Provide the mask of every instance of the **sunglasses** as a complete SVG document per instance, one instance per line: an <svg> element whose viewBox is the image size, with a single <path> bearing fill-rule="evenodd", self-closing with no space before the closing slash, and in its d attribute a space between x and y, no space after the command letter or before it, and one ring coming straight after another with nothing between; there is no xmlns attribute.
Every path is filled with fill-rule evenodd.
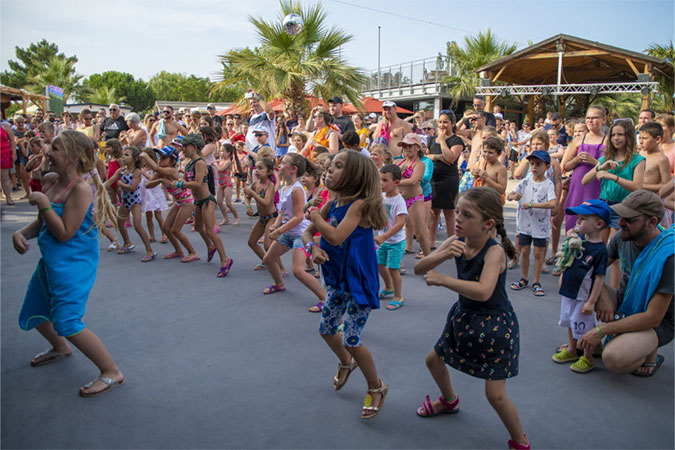
<svg viewBox="0 0 675 450"><path fill-rule="evenodd" d="M634 126L634 122L632 118L618 118L613 121L613 125L619 123L630 123L631 126Z"/></svg>
<svg viewBox="0 0 675 450"><path fill-rule="evenodd" d="M171 111L163 111L163 114L171 114Z"/></svg>
<svg viewBox="0 0 675 450"><path fill-rule="evenodd" d="M477 118L470 118L469 120L470 122L474 122L477 121Z"/></svg>
<svg viewBox="0 0 675 450"><path fill-rule="evenodd" d="M232 117L235 119L241 119L241 116L240 115L236 115Z"/></svg>
<svg viewBox="0 0 675 450"><path fill-rule="evenodd" d="M255 138L256 137L260 137L265 135L262 133L254 133Z"/></svg>
<svg viewBox="0 0 675 450"><path fill-rule="evenodd" d="M108 110L113 111L119 111L119 109L115 108L111 108Z"/></svg>
<svg viewBox="0 0 675 450"><path fill-rule="evenodd" d="M226 123L227 126L232 126L235 124L233 123Z"/></svg>
<svg viewBox="0 0 675 450"><path fill-rule="evenodd" d="M429 127L423 127L422 129L425 131L430 131L434 129L430 127Z"/></svg>
<svg viewBox="0 0 675 450"><path fill-rule="evenodd" d="M634 217L630 217L628 218L624 217L622 218L625 223L630 224L631 224L643 216L636 216Z"/></svg>

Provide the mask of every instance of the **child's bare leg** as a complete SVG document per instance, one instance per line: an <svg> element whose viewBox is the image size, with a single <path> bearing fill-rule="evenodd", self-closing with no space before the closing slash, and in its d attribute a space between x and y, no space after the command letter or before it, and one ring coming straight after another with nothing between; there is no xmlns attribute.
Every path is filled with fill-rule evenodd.
<svg viewBox="0 0 675 450"><path fill-rule="evenodd" d="M106 226L102 226L100 229L101 232L111 243L116 242L116 238L112 233Z"/></svg>
<svg viewBox="0 0 675 450"><path fill-rule="evenodd" d="M166 236L163 230L164 220L162 216L162 212L158 210L154 212L154 216L162 233L162 239L166 238Z"/></svg>
<svg viewBox="0 0 675 450"><path fill-rule="evenodd" d="M545 262L547 247L536 247L535 245L534 250L534 283L539 282L543 266Z"/></svg>
<svg viewBox="0 0 675 450"><path fill-rule="evenodd" d="M265 226L258 221L256 221L251 230L248 240L248 245L253 251L261 260L264 258L265 252L258 243L258 239L265 233Z"/></svg>
<svg viewBox="0 0 675 450"><path fill-rule="evenodd" d="M402 278L399 269L395 269L387 268L392 281L394 290L394 300L400 301L402 298Z"/></svg>
<svg viewBox="0 0 675 450"><path fill-rule="evenodd" d="M149 237L149 238L154 241L155 239L154 231L153 216L153 212L149 211L145 213L145 215Z"/></svg>
<svg viewBox="0 0 675 450"><path fill-rule="evenodd" d="M102 341L90 330L86 328L79 333L68 338L74 345L98 367L103 377L108 377L116 380L119 382L123 381L124 377L117 367ZM95 393L107 388L107 385L101 381L96 381L90 388L80 388L80 393L87 394Z"/></svg>
<svg viewBox="0 0 675 450"><path fill-rule="evenodd" d="M225 202L228 208L232 214L234 218L233 223L233 225L238 225L240 218L236 209L232 201L232 187L229 186L225 188Z"/></svg>
<svg viewBox="0 0 675 450"><path fill-rule="evenodd" d="M572 329L568 327L568 344L567 349L572 355L576 355L576 351L577 347L576 348L577 341L573 336Z"/></svg>
<svg viewBox="0 0 675 450"><path fill-rule="evenodd" d="M512 441L527 445L528 441L524 435L518 414L514 405L508 397L505 388L505 380L486 380L485 387L486 397L501 419L510 435Z"/></svg>
<svg viewBox="0 0 675 450"><path fill-rule="evenodd" d="M192 205L179 205L174 222L171 226L171 232L175 237L187 250L190 256L197 256L196 252L188 238L182 231L185 221L191 216L194 206ZM176 251L182 253L182 250Z"/></svg>
<svg viewBox="0 0 675 450"><path fill-rule="evenodd" d="M225 225L229 223L229 219L227 215L227 211L223 203L224 201L224 189L219 186L216 190L216 202L221 213L223 217L222 221L218 223L220 226Z"/></svg>
<svg viewBox="0 0 675 450"><path fill-rule="evenodd" d="M444 362L439 357L433 348L427 355L425 359L426 365L428 369L439 389L443 398L448 401L454 401L456 395L453 389L449 372ZM432 405L435 411L446 409L438 400L432 402Z"/></svg>
<svg viewBox="0 0 675 450"><path fill-rule="evenodd" d="M150 244L148 236L145 230L142 226L142 219L141 204L137 203L132 206L132 219L134 228L137 233L141 238L145 247L146 252L146 256L153 256L153 250Z"/></svg>
<svg viewBox="0 0 675 450"><path fill-rule="evenodd" d="M419 200L410 206L409 211L409 220L413 226L413 230L423 253L425 257L430 254L430 247L425 218L424 217L425 211L424 202Z"/></svg>
<svg viewBox="0 0 675 450"><path fill-rule="evenodd" d="M46 320L35 328L51 345L54 352L65 355L69 355L72 353L72 349L67 340L63 337L59 336L54 329L51 322ZM35 358L30 362L34 363L38 362L47 357L47 355L41 358Z"/></svg>
<svg viewBox="0 0 675 450"><path fill-rule="evenodd" d="M406 237L406 242L405 247L406 251L411 252L415 251L414 250L413 233L413 226L411 222L410 216L408 216L406 220L406 223L404 228Z"/></svg>
<svg viewBox="0 0 675 450"><path fill-rule="evenodd" d="M214 229L215 225L215 204L211 204L214 202L207 202L209 203L203 206L202 217L204 224L205 233L206 233L213 244L216 248L220 258L221 267L225 267L229 259L226 254L222 241L216 233Z"/></svg>
<svg viewBox="0 0 675 450"><path fill-rule="evenodd" d="M172 228L176 220L177 214L181 206L173 205L169 210L167 216L162 225L162 230L163 234L167 237L169 241L174 248L174 253L177 254L183 255L183 251L181 247L177 238L173 232Z"/></svg>
<svg viewBox="0 0 675 450"><path fill-rule="evenodd" d="M530 245L521 247L521 253L520 258L522 278L529 280L529 276L530 254Z"/></svg>
<svg viewBox="0 0 675 450"><path fill-rule="evenodd" d="M379 272L381 277L382 277L384 283L385 289L389 291L393 289L393 281L392 281L389 269L384 265L378 265Z"/></svg>
<svg viewBox="0 0 675 450"><path fill-rule="evenodd" d="M275 286L284 286L282 275L282 270L279 263L281 256L289 250L289 247L279 243L278 241L274 241L267 252L265 254L263 258L263 263L267 268L268 272L272 278Z"/></svg>
<svg viewBox="0 0 675 450"><path fill-rule="evenodd" d="M119 209L118 216L118 228L121 236L123 240L123 247L127 247L132 245L131 241L130 241L128 232L125 226L125 222L129 220L130 212L126 207L122 205Z"/></svg>
<svg viewBox="0 0 675 450"><path fill-rule="evenodd" d="M214 247L214 243L211 240L209 235L206 231L205 226L203 219L202 209L198 207L195 207L194 214L194 227L199 233L206 245L208 252Z"/></svg>
<svg viewBox="0 0 675 450"><path fill-rule="evenodd" d="M315 294L320 301L324 301L326 297L326 293L320 283L316 278L304 270L304 262L306 258L303 251L300 249L292 249L292 268L295 278L303 284Z"/></svg>

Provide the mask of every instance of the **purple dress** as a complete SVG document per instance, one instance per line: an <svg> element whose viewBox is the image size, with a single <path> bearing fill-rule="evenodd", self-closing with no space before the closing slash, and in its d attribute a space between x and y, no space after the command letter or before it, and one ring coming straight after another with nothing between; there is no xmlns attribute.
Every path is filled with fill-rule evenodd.
<svg viewBox="0 0 675 450"><path fill-rule="evenodd" d="M587 185L582 185L582 179L594 166L587 163L579 163L573 171L571 176L568 194L564 208L579 206L585 200L599 198L601 187L601 182L597 179ZM577 152L586 152L597 160L604 154L604 135L601 144L587 144L584 142L587 135L584 135L582 142L579 146ZM565 221L565 228L566 232L573 228L576 223L576 216L570 216L566 214Z"/></svg>

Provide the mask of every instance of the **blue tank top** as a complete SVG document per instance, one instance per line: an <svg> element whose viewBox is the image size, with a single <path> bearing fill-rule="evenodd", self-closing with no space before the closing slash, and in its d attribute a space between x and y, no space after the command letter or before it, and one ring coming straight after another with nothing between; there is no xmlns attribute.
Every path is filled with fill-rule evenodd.
<svg viewBox="0 0 675 450"><path fill-rule="evenodd" d="M506 281L506 269L500 273L500 274L494 290L490 298L484 302L476 301L459 294L459 301L463 310L481 314L488 314L497 311L510 312L512 309L505 287ZM494 245L499 245L497 241L490 237L484 247L471 260L466 260L463 255L456 259L457 275L458 279L469 281L480 281L480 276L483 269L485 255L490 247ZM464 238L459 239L464 240Z"/></svg>
<svg viewBox="0 0 675 450"><path fill-rule="evenodd" d="M364 228L358 225L342 244L335 246L331 245L322 236L320 246L328 255L329 260L321 266L327 286L339 292L346 292L352 295L357 304L379 309L379 273L372 228ZM331 205L329 213L329 224L335 228L344 218L352 202L337 208L335 200Z"/></svg>

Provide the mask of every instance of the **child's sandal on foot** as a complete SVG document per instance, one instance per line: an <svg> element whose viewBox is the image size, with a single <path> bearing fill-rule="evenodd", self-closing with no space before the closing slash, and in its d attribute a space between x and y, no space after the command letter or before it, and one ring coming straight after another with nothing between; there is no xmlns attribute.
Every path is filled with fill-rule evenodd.
<svg viewBox="0 0 675 450"><path fill-rule="evenodd" d="M285 291L285 285L278 286L273 284L269 286L263 290L263 294L267 295L279 292L281 292Z"/></svg>
<svg viewBox="0 0 675 450"><path fill-rule="evenodd" d="M441 395L438 400L444 408L444 409L435 410L433 406L429 396L427 394L426 400L421 407L417 409L417 415L421 417L432 417L441 414L456 414L459 410L459 399L456 395L455 398L452 402L447 401Z"/></svg>
<svg viewBox="0 0 675 450"><path fill-rule="evenodd" d="M539 282L536 282L532 284L532 289L535 296L544 296L545 294L545 292Z"/></svg>
<svg viewBox="0 0 675 450"><path fill-rule="evenodd" d="M358 363L352 358L351 362L347 365L339 364L337 372L334 378L334 390L337 391L341 389L347 382L352 372L358 367ZM339 376L341 370L347 370L346 374L341 381Z"/></svg>
<svg viewBox="0 0 675 450"><path fill-rule="evenodd" d="M362 419L369 419L374 417L378 415L381 409L385 399L388 392L388 385L384 384L380 379L380 387L375 389L368 389L367 394L364 399L361 416ZM381 394L377 406L373 406L373 394ZM367 414L368 412L372 412L372 414Z"/></svg>
<svg viewBox="0 0 675 450"><path fill-rule="evenodd" d="M528 441L527 444L522 444L518 442L512 440L508 440L508 445L509 449L514 450L530 450L530 444L529 440L525 434L524 436L527 441Z"/></svg>
<svg viewBox="0 0 675 450"><path fill-rule="evenodd" d="M522 278L517 282L515 282L510 285L511 290L520 290L524 289L529 286L528 285L528 280L524 278Z"/></svg>
<svg viewBox="0 0 675 450"><path fill-rule="evenodd" d="M385 309L392 311L397 310L404 306L404 301L402 297L400 300L394 300L387 305Z"/></svg>

